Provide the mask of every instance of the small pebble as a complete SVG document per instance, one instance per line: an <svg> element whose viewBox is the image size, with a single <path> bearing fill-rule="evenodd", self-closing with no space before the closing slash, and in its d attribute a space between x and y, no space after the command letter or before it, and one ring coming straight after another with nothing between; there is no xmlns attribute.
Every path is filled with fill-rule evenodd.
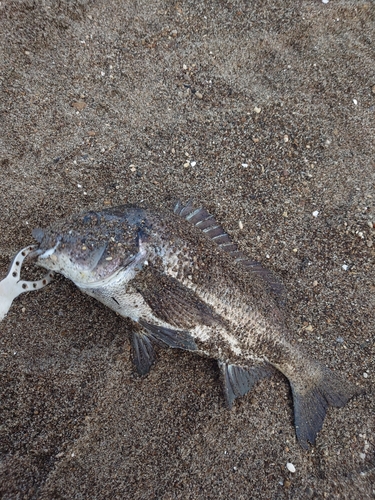
<svg viewBox="0 0 375 500"><path fill-rule="evenodd" d="M316 287L318 285L318 281L314 280L313 283L313 287Z"/></svg>
<svg viewBox="0 0 375 500"><path fill-rule="evenodd" d="M358 104L358 101L355 99L353 99L353 104L356 105Z"/></svg>
<svg viewBox="0 0 375 500"><path fill-rule="evenodd" d="M136 171L136 167L132 164L131 166L130 164L130 168L131 172L135 172Z"/></svg>
<svg viewBox="0 0 375 500"><path fill-rule="evenodd" d="M341 337L339 337L335 340L339 343L344 343L344 339Z"/></svg>
<svg viewBox="0 0 375 500"><path fill-rule="evenodd" d="M243 163L242 166L243 168L247 168L248 166L248 164L247 163Z"/></svg>
<svg viewBox="0 0 375 500"><path fill-rule="evenodd" d="M373 85L372 89L372 93L375 94L375 85Z"/></svg>
<svg viewBox="0 0 375 500"><path fill-rule="evenodd" d="M365 460L366 456L366 454L364 453L360 453L359 455L362 460Z"/></svg>
<svg viewBox="0 0 375 500"><path fill-rule="evenodd" d="M243 228L243 224L241 220L239 220L238 225L239 225L239 229L242 230Z"/></svg>
<svg viewBox="0 0 375 500"><path fill-rule="evenodd" d="M289 139L288 135L284 135L284 142L288 142L289 140Z"/></svg>
<svg viewBox="0 0 375 500"><path fill-rule="evenodd" d="M286 465L287 468L289 472L294 473L296 472L295 466L291 463L288 462Z"/></svg>
<svg viewBox="0 0 375 500"><path fill-rule="evenodd" d="M195 95L198 99L202 99L203 97L202 93L198 92L196 92Z"/></svg>
<svg viewBox="0 0 375 500"><path fill-rule="evenodd" d="M187 168L191 165L189 164L191 163L188 162L184 163L183 167L184 166L186 168Z"/></svg>
<svg viewBox="0 0 375 500"><path fill-rule="evenodd" d="M77 184L77 186L80 190L82 187L82 185L81 184Z"/></svg>
<svg viewBox="0 0 375 500"><path fill-rule="evenodd" d="M87 105L84 101L74 101L76 102L72 102L71 105L73 107L78 111L82 111Z"/></svg>
<svg viewBox="0 0 375 500"><path fill-rule="evenodd" d="M258 114L261 112L261 108L259 107L254 107L254 112Z"/></svg>
<svg viewBox="0 0 375 500"><path fill-rule="evenodd" d="M315 211L311 214L315 217L318 217L319 213L319 211Z"/></svg>
<svg viewBox="0 0 375 500"><path fill-rule="evenodd" d="M366 372L364 372L363 375L364 378L368 378L368 373Z"/></svg>
<svg viewBox="0 0 375 500"><path fill-rule="evenodd" d="M342 264L342 269L345 271L347 271L349 266L345 264L343 266Z"/></svg>
<svg viewBox="0 0 375 500"><path fill-rule="evenodd" d="M196 165L196 161L192 161L191 164L192 168L193 167Z"/></svg>

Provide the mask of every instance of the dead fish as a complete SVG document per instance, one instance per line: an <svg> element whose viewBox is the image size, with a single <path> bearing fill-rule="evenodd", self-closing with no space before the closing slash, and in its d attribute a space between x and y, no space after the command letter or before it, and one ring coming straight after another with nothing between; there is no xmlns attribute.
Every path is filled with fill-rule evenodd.
<svg viewBox="0 0 375 500"><path fill-rule="evenodd" d="M154 344L193 351L200 355L217 359L222 375L226 402L230 408L235 399L246 394L256 382L279 370L290 382L294 405L294 419L297 439L303 448L308 448L308 443L314 444L325 417L328 406L343 407L359 390L335 373L307 356L293 343L292 336L285 324L279 304L283 293L283 286L271 273L241 253L212 215L202 208L195 209L190 202L185 207L178 203L173 214L128 205L80 214L45 229L34 230L33 235L39 243L37 263L48 270L60 273L74 282L81 291L95 298L119 314L132 320L135 324L132 340L134 363L140 375L147 374L155 360Z"/></svg>

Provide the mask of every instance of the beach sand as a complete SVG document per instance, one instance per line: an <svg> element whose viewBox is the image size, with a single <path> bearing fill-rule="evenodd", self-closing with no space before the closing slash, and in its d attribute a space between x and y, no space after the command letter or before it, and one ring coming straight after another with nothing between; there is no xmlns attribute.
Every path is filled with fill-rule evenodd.
<svg viewBox="0 0 375 500"><path fill-rule="evenodd" d="M11 257L21 248L33 242L31 231L78 211L132 203L173 209L175 201L192 199L215 215L244 252L265 264L284 282L289 296L284 310L293 340L310 355L367 391L341 409L330 409L315 446L306 452L296 442L289 385L281 375L261 382L230 411L226 410L216 362L183 351L159 350L157 363L143 380L134 374L129 340L132 324L82 293L61 276L44 290L19 297L0 326L0 495L2 499L328 499L375 499L375 344L374 256L375 194L375 5L372 1L319 0L192 1L49 0L0 1L0 176L1 182L0 277L5 276ZM43 271L25 268L25 272L41 276ZM294 474L287 469L287 462L295 466Z"/></svg>

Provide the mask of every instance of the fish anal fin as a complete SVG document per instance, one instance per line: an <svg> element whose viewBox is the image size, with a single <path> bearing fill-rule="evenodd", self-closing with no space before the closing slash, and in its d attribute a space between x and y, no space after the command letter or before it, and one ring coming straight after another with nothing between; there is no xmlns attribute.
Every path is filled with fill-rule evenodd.
<svg viewBox="0 0 375 500"><path fill-rule="evenodd" d="M343 407L352 397L361 393L357 387L347 382L327 368L321 367L321 375L318 382L310 388L306 389L301 382L297 383L290 382L292 391L294 407L294 420L297 439L302 448L309 449L309 443L314 444L318 433L321 429L329 406L338 407Z"/></svg>
<svg viewBox="0 0 375 500"><path fill-rule="evenodd" d="M251 390L255 383L262 379L270 376L275 372L274 368L266 363L260 362L255 364L251 367L244 367L232 364L228 364L218 360L218 364L222 375L224 386L224 393L226 401L228 407L231 408L235 399L239 397L243 396Z"/></svg>
<svg viewBox="0 0 375 500"><path fill-rule="evenodd" d="M134 332L132 336L133 361L137 371L140 376L146 375L149 371L155 360L155 353L153 348L152 343L148 336L140 332Z"/></svg>
<svg viewBox="0 0 375 500"><path fill-rule="evenodd" d="M163 347L167 346L173 348L178 348L191 351L194 351L198 349L193 337L191 336L189 332L182 330L177 330L161 326L151 324L145 321L146 320L139 319L139 323L147 332L148 337Z"/></svg>

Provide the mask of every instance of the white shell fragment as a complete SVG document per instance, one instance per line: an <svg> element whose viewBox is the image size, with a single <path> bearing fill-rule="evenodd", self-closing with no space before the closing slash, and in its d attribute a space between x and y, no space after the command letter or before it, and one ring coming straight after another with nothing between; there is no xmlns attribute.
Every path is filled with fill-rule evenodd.
<svg viewBox="0 0 375 500"><path fill-rule="evenodd" d="M320 212L316 210L317 211L315 211L311 214L315 217L318 217L319 213Z"/></svg>
<svg viewBox="0 0 375 500"><path fill-rule="evenodd" d="M40 280L34 281L25 281L20 279L20 274L22 263L25 258L34 248L34 246L28 246L17 253L12 262L7 276L0 282L0 321L6 316L15 298L22 293L41 289L52 281L53 274L51 271Z"/></svg>
<svg viewBox="0 0 375 500"><path fill-rule="evenodd" d="M295 467L292 463L288 462L286 465L287 468L289 472L294 473L296 472L296 468Z"/></svg>

